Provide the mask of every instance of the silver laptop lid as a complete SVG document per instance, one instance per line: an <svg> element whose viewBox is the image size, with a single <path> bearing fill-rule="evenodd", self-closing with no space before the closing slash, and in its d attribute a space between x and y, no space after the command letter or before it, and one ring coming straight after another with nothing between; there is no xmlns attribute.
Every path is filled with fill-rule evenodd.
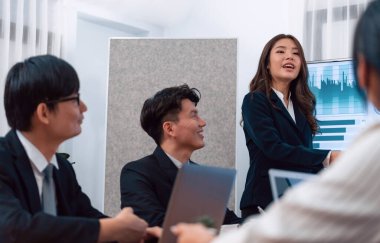
<svg viewBox="0 0 380 243"><path fill-rule="evenodd" d="M193 223L202 222L206 221L212 224L215 229L219 230L224 218L229 197L235 177L236 171L233 169L211 167L199 165L185 164L178 172L171 196L166 213L163 225L163 233L159 243L176 243L176 238L170 230L170 227L180 222Z"/></svg>

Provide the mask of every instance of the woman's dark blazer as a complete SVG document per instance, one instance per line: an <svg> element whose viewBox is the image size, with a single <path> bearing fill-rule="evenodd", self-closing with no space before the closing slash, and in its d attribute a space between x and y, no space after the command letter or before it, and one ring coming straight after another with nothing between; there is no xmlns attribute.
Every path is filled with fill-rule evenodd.
<svg viewBox="0 0 380 243"><path fill-rule="evenodd" d="M250 159L250 164L246 179L245 187L240 204L240 209L259 206L265 208L273 199L270 187L268 171L271 168L313 173L320 171L323 167L322 163L330 150L320 150L312 148L312 131L304 115L301 111L296 101L292 99L296 123L292 118L279 98L272 90L270 100L262 91L255 91L247 94L244 98L242 106L243 128Z"/></svg>

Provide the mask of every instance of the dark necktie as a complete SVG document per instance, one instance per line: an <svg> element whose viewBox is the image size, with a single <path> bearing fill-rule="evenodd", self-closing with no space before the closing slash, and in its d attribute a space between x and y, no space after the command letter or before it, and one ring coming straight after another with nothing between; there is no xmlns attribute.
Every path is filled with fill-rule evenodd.
<svg viewBox="0 0 380 243"><path fill-rule="evenodd" d="M42 207L44 212L52 215L56 215L56 205L55 190L53 176L53 169L54 165L50 164L43 170L44 176L42 190Z"/></svg>

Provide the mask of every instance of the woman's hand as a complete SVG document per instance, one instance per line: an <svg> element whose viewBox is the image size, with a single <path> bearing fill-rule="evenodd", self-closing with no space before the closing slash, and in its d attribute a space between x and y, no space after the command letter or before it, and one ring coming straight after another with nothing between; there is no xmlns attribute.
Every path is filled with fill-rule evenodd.
<svg viewBox="0 0 380 243"><path fill-rule="evenodd" d="M341 151L339 150L332 150L331 153L330 157L329 164L330 165L334 163L341 153Z"/></svg>

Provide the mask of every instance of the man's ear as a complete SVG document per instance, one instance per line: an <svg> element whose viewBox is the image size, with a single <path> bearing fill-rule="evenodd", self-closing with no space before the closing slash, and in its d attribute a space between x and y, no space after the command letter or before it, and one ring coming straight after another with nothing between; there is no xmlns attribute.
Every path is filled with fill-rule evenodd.
<svg viewBox="0 0 380 243"><path fill-rule="evenodd" d="M164 134L172 136L173 134L173 122L169 121L165 121L162 126L164 135L166 135Z"/></svg>
<svg viewBox="0 0 380 243"><path fill-rule="evenodd" d="M35 116L36 114L36 119L40 122L47 125L50 121L49 119L49 115L51 111L50 111L45 103L39 103L36 109Z"/></svg>
<svg viewBox="0 0 380 243"><path fill-rule="evenodd" d="M369 67L365 59L362 54L359 54L358 59L357 71L358 79L358 83L361 89L362 89L367 92L369 84L369 79L368 75L369 71Z"/></svg>

